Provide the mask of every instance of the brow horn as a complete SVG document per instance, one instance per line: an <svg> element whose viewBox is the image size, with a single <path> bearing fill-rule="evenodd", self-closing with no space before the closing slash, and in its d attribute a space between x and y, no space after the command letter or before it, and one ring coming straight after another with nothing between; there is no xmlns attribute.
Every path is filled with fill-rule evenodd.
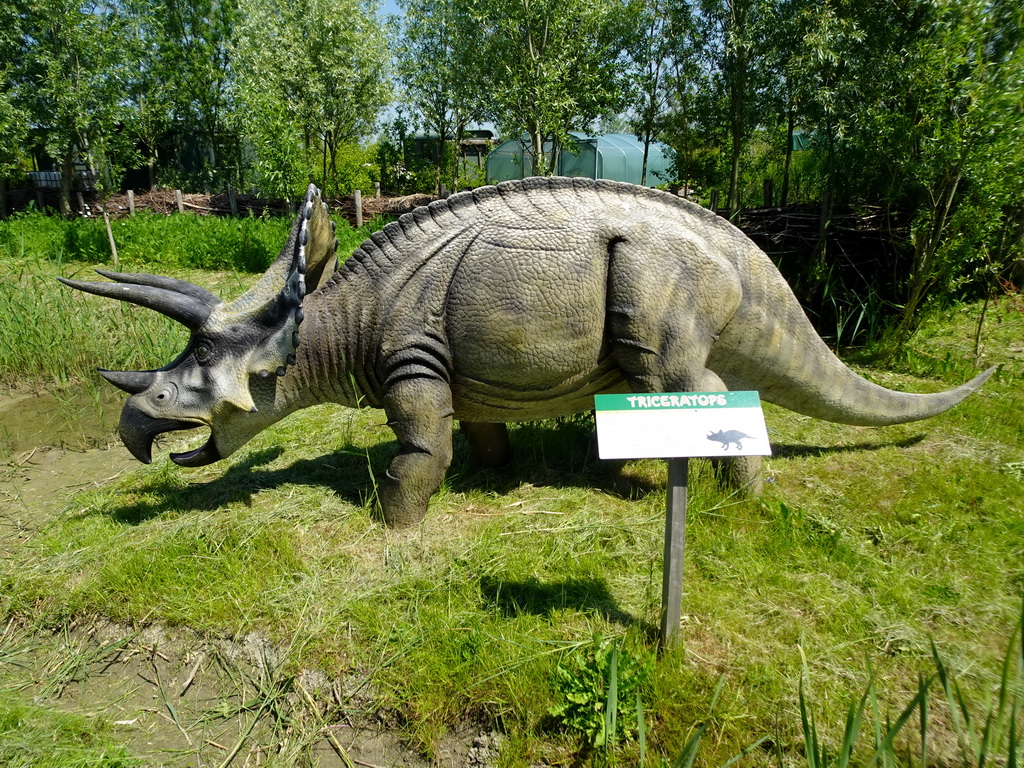
<svg viewBox="0 0 1024 768"><path fill-rule="evenodd" d="M98 274L116 282L149 286L177 292L193 298L207 306L211 309L221 302L220 298L209 290L180 279L143 273L120 273L99 269L94 269Z"/></svg>
<svg viewBox="0 0 1024 768"><path fill-rule="evenodd" d="M195 296L158 286L135 283L117 283L85 282L58 277L59 281L68 286L85 292L129 302L155 310L181 323L191 330L196 331L202 327L211 313L213 306Z"/></svg>

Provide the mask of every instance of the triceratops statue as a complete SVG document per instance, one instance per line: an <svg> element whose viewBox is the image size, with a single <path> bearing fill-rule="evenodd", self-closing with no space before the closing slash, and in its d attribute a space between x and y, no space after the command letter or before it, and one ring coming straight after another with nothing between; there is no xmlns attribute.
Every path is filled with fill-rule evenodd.
<svg viewBox="0 0 1024 768"><path fill-rule="evenodd" d="M850 424L883 425L927 418L945 411L981 386L992 370L955 389L937 394L904 394L872 384L843 365L816 334L785 281L765 254L736 228L712 212L665 193L621 183L561 178L535 178L476 189L419 208L378 231L335 271L337 240L318 191L311 185L283 251L251 290L230 303L186 281L152 275L99 272L114 282L61 281L80 290L149 307L182 322L192 333L185 351L162 369L140 372L100 371L106 379L128 393L118 431L127 448L142 462L150 463L153 438L166 431L208 427L212 434L201 448L170 456L179 465L193 468L226 458L263 429L299 409L322 402L383 408L400 447L378 489L383 518L392 526L419 522L452 460L452 419L459 419L477 459L498 466L511 457L504 423L547 418L591 410L597 393L758 389L763 399L812 417ZM756 463L740 473L750 483Z"/></svg>

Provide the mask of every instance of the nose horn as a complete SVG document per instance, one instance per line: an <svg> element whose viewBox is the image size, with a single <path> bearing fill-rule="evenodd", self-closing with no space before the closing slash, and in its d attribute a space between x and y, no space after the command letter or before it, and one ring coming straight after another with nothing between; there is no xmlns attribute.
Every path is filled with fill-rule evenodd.
<svg viewBox="0 0 1024 768"><path fill-rule="evenodd" d="M154 373L150 371L117 371L98 369L99 373L109 382L123 391L133 395L143 392L151 386L155 377Z"/></svg>

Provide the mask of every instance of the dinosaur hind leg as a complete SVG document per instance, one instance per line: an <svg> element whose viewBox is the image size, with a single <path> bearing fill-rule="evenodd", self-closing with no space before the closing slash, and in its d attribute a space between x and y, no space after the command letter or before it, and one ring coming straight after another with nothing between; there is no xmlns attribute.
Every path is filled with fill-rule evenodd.
<svg viewBox="0 0 1024 768"><path fill-rule="evenodd" d="M634 240L623 238L610 245L606 301L606 338L612 357L635 392L697 391L713 344L740 302L741 290L734 268L724 260L697 253L694 245L685 235L668 231L662 234L656 245L647 241L642 233Z"/></svg>
<svg viewBox="0 0 1024 768"><path fill-rule="evenodd" d="M711 460L718 481L724 487L738 491L741 496L754 497L760 495L763 486L762 475L762 460L760 456L734 456L736 457L716 458ZM702 378L700 388L704 391L728 391L729 389L720 377L711 370L705 369Z"/></svg>
<svg viewBox="0 0 1024 768"><path fill-rule="evenodd" d="M460 421L460 430L467 440L470 446L470 458L473 464L490 469L497 469L508 465L512 460L512 453L507 428L504 423L493 423Z"/></svg>

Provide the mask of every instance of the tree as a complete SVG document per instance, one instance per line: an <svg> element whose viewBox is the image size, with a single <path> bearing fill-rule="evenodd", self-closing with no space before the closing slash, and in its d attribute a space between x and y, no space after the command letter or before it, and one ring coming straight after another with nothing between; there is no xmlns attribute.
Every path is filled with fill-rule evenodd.
<svg viewBox="0 0 1024 768"><path fill-rule="evenodd" d="M287 0L242 0L242 13L234 49L238 124L252 144L263 191L290 196L299 195L310 180L316 179L330 195L349 191L338 159L346 145L369 136L390 96L388 49L374 3L357 0L309 0L301 5Z"/></svg>
<svg viewBox="0 0 1024 768"><path fill-rule="evenodd" d="M129 118L123 99L127 73L133 62L133 51L126 43L131 37L126 20L114 0L26 0L22 9L23 51L22 87L18 91L19 99L34 125L41 130L46 151L59 162L61 172L60 209L65 216L70 212L70 195L76 172L76 161L85 161L90 171L98 171L101 185L109 186L119 174L118 170L134 153L131 138L123 129Z"/></svg>
<svg viewBox="0 0 1024 768"><path fill-rule="evenodd" d="M1000 251L1009 254L1004 238L1016 230L1019 249L1020 223L1012 218L1019 215L1024 197L1021 149L1024 145L1024 9L1012 0L964 0L947 4L920 3L916 8L921 30L904 58L906 65L892 98L871 111L878 152L915 207L911 239L913 251L897 341L905 340L916 325L916 311L936 287L948 293L970 276L971 265L984 266L984 256Z"/></svg>
<svg viewBox="0 0 1024 768"><path fill-rule="evenodd" d="M740 167L743 150L753 128L765 120L764 96L770 86L773 71L769 64L769 52L766 43L771 22L771 0L698 0L693 18L695 46L702 61L703 76L699 85L700 109L705 119L727 127L729 150L729 189L728 194L730 214L734 215L740 208Z"/></svg>
<svg viewBox="0 0 1024 768"><path fill-rule="evenodd" d="M231 101L232 47L239 11L239 0L129 0L147 22L145 27L146 65L138 78L142 86L134 93L144 141L157 141L164 132L164 126L172 125L178 141L176 161L181 178L177 183L188 182L212 188L220 186L230 178L239 161L240 142L230 130Z"/></svg>
<svg viewBox="0 0 1024 768"><path fill-rule="evenodd" d="M151 188L157 184L156 172L160 159L160 151L172 129L175 120L176 106L187 102L182 96L182 90L178 85L182 71L179 61L167 58L172 48L168 41L166 29L170 15L163 12L163 4L152 0L120 0L122 9L132 17L131 30L134 36L130 44L138 54L138 64L129 75L125 98L132 112L132 129L148 169L148 183Z"/></svg>
<svg viewBox="0 0 1024 768"><path fill-rule="evenodd" d="M632 129L644 146L640 184L647 185L647 170L650 146L664 132L671 107L671 81L674 71L678 73L685 71L691 50L687 44L688 35L682 33L689 23L689 17L679 15L678 10L690 10L685 4L677 4L676 14L670 10L668 0L647 0L638 9L639 33L634 38L629 48L633 84Z"/></svg>
<svg viewBox="0 0 1024 768"><path fill-rule="evenodd" d="M8 173L16 168L23 141L27 133L27 122L24 115L15 103L16 70L9 62L18 61L22 40L20 31L22 19L15 6L11 3L0 6L0 183ZM0 213L4 201L0 200Z"/></svg>
<svg viewBox="0 0 1024 768"><path fill-rule="evenodd" d="M850 202L881 200L912 217L906 267L893 276L899 290L892 297L902 302L895 341L900 344L913 332L919 307L935 291L949 295L978 276L1001 268L1020 248L1020 213L1024 207L1024 181L1020 172L1024 142L1024 10L1008 0L899 0L883 4L862 0L833 0L827 3L787 0L781 4L776 43L794 116L813 137L820 168L823 219L827 219L834 198Z"/></svg>
<svg viewBox="0 0 1024 768"><path fill-rule="evenodd" d="M450 186L456 190L459 185L459 145L470 122L480 119L483 112L476 86L481 70L476 61L476 27L465 6L458 0L399 0L403 12L397 54L398 73L407 98L418 111L426 128L436 134L440 152L437 181L441 182L441 167L450 160ZM455 145L450 152L448 143L452 141Z"/></svg>
<svg viewBox="0 0 1024 768"><path fill-rule="evenodd" d="M570 141L569 130L584 130L600 116L621 111L625 103L623 54L636 27L633 7L618 0L515 0L465 0L480 34L481 77L483 81L488 114L505 136L527 136L535 175L551 174L559 147Z"/></svg>

